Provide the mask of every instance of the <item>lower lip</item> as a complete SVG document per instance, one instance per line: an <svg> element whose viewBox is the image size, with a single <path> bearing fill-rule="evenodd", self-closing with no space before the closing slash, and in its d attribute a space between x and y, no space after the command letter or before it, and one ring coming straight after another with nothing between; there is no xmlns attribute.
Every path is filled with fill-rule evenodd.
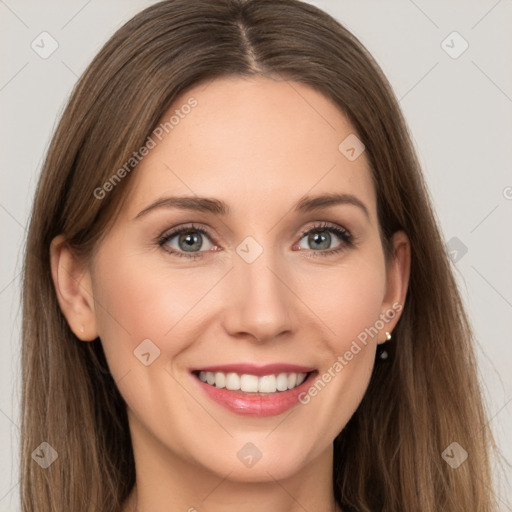
<svg viewBox="0 0 512 512"><path fill-rule="evenodd" d="M299 403L299 395L310 387L312 381L318 372L316 371L309 374L304 382L300 385L290 390L284 391L278 391L274 393L246 393L239 390L234 391L216 387L203 382L195 375L192 376L198 383L204 391L211 399L230 411L240 415L246 415L262 417L278 415L286 411Z"/></svg>

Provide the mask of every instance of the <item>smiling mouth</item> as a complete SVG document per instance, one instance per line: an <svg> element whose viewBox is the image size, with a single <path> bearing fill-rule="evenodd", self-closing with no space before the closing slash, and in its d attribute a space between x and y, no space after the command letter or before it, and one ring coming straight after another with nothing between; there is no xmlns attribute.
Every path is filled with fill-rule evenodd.
<svg viewBox="0 0 512 512"><path fill-rule="evenodd" d="M243 373L214 371L193 371L192 374L202 382L215 388L250 394L267 394L280 393L294 389L310 379L312 375L319 372L315 370L308 372L284 372L259 376L248 373Z"/></svg>

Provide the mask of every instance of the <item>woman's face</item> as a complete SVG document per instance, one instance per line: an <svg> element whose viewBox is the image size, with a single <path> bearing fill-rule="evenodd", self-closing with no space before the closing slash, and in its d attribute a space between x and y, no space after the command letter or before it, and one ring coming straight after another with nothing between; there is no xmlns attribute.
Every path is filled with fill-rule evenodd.
<svg viewBox="0 0 512 512"><path fill-rule="evenodd" d="M113 377L127 404L136 461L140 467L169 460L191 463L200 470L247 481L285 478L330 455L333 440L355 412L367 388L374 363L376 346L396 324L407 284L407 258L401 233L395 240L397 259L387 270L378 229L375 192L365 152L346 117L325 96L302 84L260 78L221 78L183 93L162 121L177 115L160 137L132 173L130 191L120 215L91 262L84 284L94 298L85 317L86 339L100 336ZM314 199L329 195L338 201Z"/></svg>

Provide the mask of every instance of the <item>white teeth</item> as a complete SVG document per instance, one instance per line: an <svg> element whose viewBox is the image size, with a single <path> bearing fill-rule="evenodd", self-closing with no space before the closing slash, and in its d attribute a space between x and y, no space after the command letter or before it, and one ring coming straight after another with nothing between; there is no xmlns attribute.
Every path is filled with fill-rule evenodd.
<svg viewBox="0 0 512 512"><path fill-rule="evenodd" d="M209 372L200 371L198 376L201 381L219 388L224 388L235 391L239 390L250 393L252 392L271 393L278 391L285 391L298 386L303 383L307 376L307 373L282 373L275 375L267 375L259 377L255 375L247 374L238 375L237 373Z"/></svg>
<svg viewBox="0 0 512 512"><path fill-rule="evenodd" d="M240 377L235 373L228 373L226 376L225 383L226 389L231 390L240 390Z"/></svg>
<svg viewBox="0 0 512 512"><path fill-rule="evenodd" d="M277 390L276 385L276 379L275 375L267 375L259 378L259 382L258 391L260 392L267 393L271 393L276 391Z"/></svg>
<svg viewBox="0 0 512 512"><path fill-rule="evenodd" d="M279 374L276 380L276 387L278 391L286 391L288 388L288 379L286 374L284 373L280 373L282 374Z"/></svg>
<svg viewBox="0 0 512 512"><path fill-rule="evenodd" d="M225 381L226 383L226 379L224 374L220 372L216 372L215 375L215 383L216 387L220 388L224 388L226 386Z"/></svg>
<svg viewBox="0 0 512 512"><path fill-rule="evenodd" d="M257 376L253 375L243 374L240 379L240 389L245 392L257 392L258 390L258 382L259 380Z"/></svg>

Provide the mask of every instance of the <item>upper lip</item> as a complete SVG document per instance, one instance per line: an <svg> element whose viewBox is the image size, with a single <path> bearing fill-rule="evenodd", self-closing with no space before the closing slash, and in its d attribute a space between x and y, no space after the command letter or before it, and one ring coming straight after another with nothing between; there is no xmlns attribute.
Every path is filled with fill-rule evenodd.
<svg viewBox="0 0 512 512"><path fill-rule="evenodd" d="M246 374L260 376L284 373L308 373L316 370L314 368L292 364L278 363L263 365L257 365L250 363L239 363L237 364L226 364L204 367L191 368L190 372L200 372L198 371L211 372L234 373L241 374Z"/></svg>

